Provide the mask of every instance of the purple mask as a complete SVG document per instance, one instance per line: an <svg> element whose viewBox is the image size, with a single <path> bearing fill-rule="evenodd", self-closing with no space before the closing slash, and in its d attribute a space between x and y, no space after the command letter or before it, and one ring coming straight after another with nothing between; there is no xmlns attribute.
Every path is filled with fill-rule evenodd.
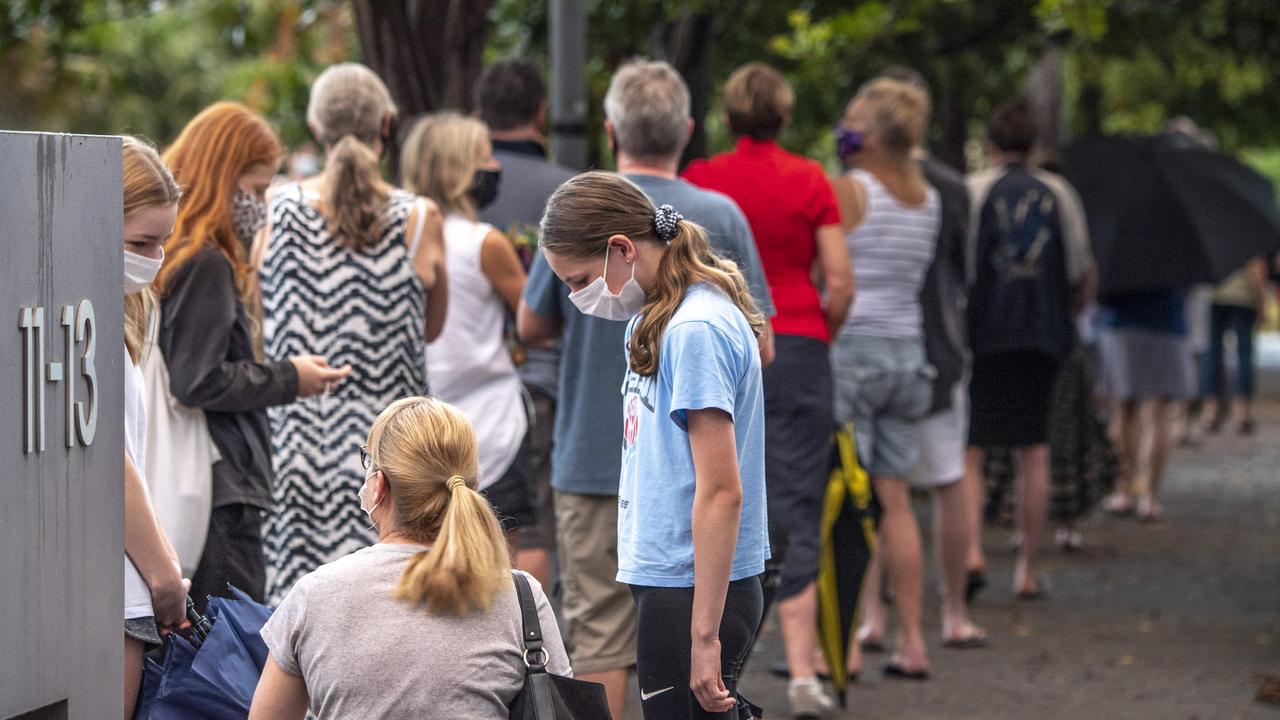
<svg viewBox="0 0 1280 720"><path fill-rule="evenodd" d="M835 127L836 149L838 157L841 158L858 152L862 149L864 137L862 133L842 126Z"/></svg>

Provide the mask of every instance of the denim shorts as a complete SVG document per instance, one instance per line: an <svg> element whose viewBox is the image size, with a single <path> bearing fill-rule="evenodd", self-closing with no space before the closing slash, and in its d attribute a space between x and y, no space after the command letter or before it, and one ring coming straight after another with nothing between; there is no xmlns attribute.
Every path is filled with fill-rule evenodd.
<svg viewBox="0 0 1280 720"><path fill-rule="evenodd" d="M835 382L835 405L837 422L853 424L860 462L871 476L906 479L916 466L919 455L921 424L931 405L934 370L926 361L922 338L887 338L843 333L833 347L832 364Z"/></svg>

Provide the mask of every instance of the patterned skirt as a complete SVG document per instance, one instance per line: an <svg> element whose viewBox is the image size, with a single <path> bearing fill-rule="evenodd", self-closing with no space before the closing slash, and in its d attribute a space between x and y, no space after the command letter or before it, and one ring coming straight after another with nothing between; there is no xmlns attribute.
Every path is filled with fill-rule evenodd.
<svg viewBox="0 0 1280 720"><path fill-rule="evenodd" d="M1062 523L1075 521L1088 513L1099 499L1111 491L1120 470L1120 458L1109 436L1106 422L1097 409L1088 349L1078 345L1062 367L1054 386L1049 421L1049 440L1051 461L1050 519ZM1006 525L1012 524L1015 501L1014 480L1016 470L1013 455L1008 447L991 448L987 455L985 470L987 494L986 517L988 522Z"/></svg>

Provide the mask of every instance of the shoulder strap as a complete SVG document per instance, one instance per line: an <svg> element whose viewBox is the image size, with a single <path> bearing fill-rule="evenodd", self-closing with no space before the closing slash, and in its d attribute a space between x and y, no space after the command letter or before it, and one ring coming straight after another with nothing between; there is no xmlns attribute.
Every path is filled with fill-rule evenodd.
<svg viewBox="0 0 1280 720"><path fill-rule="evenodd" d="M527 577L519 571L512 573L522 617L522 637L525 648L524 659L529 672L545 672L547 656L543 648L543 638L536 604Z"/></svg>
<svg viewBox="0 0 1280 720"><path fill-rule="evenodd" d="M422 197L416 197L414 203L413 210L417 211L416 222L413 235L408 244L409 256L411 260L415 257L424 231L426 211L426 202Z"/></svg>

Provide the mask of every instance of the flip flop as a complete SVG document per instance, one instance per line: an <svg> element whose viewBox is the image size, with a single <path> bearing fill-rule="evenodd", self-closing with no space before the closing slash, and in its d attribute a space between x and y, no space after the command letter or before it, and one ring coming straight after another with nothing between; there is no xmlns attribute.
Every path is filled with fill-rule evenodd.
<svg viewBox="0 0 1280 720"><path fill-rule="evenodd" d="M884 677L889 678L904 680L924 681L929 679L929 671L908 671L900 665L896 663L890 662L883 666L882 673Z"/></svg>
<svg viewBox="0 0 1280 720"><path fill-rule="evenodd" d="M987 647L987 638L983 635L976 635L968 637L944 640L942 645L946 648L962 650L967 649L978 649Z"/></svg>
<svg viewBox="0 0 1280 720"><path fill-rule="evenodd" d="M978 593L986 587L987 581L984 571L980 570L969 570L966 577L965 594L966 605L971 606L973 603Z"/></svg>

